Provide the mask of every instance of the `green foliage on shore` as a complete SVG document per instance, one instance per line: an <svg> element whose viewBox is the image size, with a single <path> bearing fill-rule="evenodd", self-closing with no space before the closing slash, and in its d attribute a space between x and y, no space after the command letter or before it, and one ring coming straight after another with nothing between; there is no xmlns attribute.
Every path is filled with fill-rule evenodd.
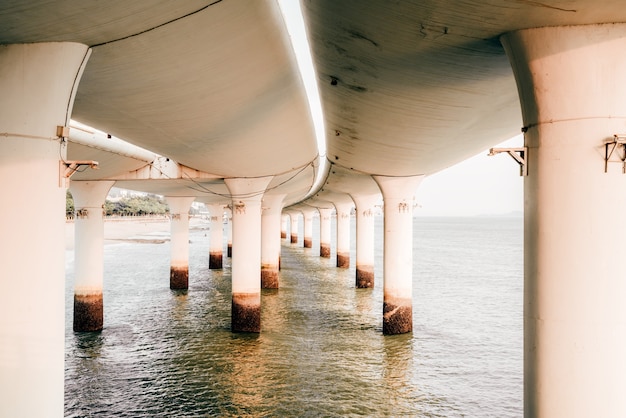
<svg viewBox="0 0 626 418"><path fill-rule="evenodd" d="M106 200L105 203L105 215L137 216L146 215L157 215L166 214L169 210L167 204L161 199L153 195L147 195L145 196L138 196L124 197L116 201Z"/></svg>
<svg viewBox="0 0 626 418"><path fill-rule="evenodd" d="M112 199L106 198L104 207L106 216L132 216L155 215L163 215L169 212L169 208L162 198L154 195L146 195L144 196L131 196ZM66 196L66 216L73 216L75 209L73 199L71 194L68 189Z"/></svg>
<svg viewBox="0 0 626 418"><path fill-rule="evenodd" d="M73 198L68 189L66 192L66 216L72 216L75 210Z"/></svg>

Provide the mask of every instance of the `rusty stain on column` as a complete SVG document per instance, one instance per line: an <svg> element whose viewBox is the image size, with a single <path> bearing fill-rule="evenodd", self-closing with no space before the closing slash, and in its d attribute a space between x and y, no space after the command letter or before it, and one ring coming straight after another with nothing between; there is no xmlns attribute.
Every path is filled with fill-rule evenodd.
<svg viewBox="0 0 626 418"><path fill-rule="evenodd" d="M261 280L262 206L264 192L273 177L260 177L258 178L226 178L224 181L231 195L236 196L232 201L233 229L233 246L237 249L232 260L231 273L232 304L231 309L231 332L252 332L257 333L261 331ZM278 238L278 228L276 228L276 238Z"/></svg>
<svg viewBox="0 0 626 418"><path fill-rule="evenodd" d="M103 330L103 296L101 292L96 294L88 294L84 295L78 294L74 294L74 307L73 330L76 332L90 332Z"/></svg>
<svg viewBox="0 0 626 418"><path fill-rule="evenodd" d="M353 202L335 202L337 217L337 243L336 247L337 251L336 267L341 268L350 268L350 227L351 211L353 206Z"/></svg>
<svg viewBox="0 0 626 418"><path fill-rule="evenodd" d="M175 290L188 289L188 276L189 278L188 270L188 266L182 266L184 267L176 266L171 266L170 271L170 289Z"/></svg>
<svg viewBox="0 0 626 418"><path fill-rule="evenodd" d="M327 258L331 258L331 218L333 210L332 208L318 208L320 215L320 257Z"/></svg>
<svg viewBox="0 0 626 418"><path fill-rule="evenodd" d="M222 252L210 252L209 255L209 268L212 269L222 269L223 267L223 256Z"/></svg>
<svg viewBox="0 0 626 418"><path fill-rule="evenodd" d="M261 329L261 313L260 294L258 293L249 294L245 293L233 293L232 298L232 308L231 312L232 324L232 331L237 332L249 332L258 333Z"/></svg>
<svg viewBox="0 0 626 418"><path fill-rule="evenodd" d="M224 228L223 224L224 216L224 204L212 204L207 205L210 215L210 234L209 257L209 269L223 269L223 232Z"/></svg>
<svg viewBox="0 0 626 418"><path fill-rule="evenodd" d="M261 265L261 288L266 289L275 289L279 288L279 266L273 265Z"/></svg>
<svg viewBox="0 0 626 418"><path fill-rule="evenodd" d="M341 268L349 268L350 266L350 254L348 253L337 253L337 260L336 267Z"/></svg>
<svg viewBox="0 0 626 418"><path fill-rule="evenodd" d="M286 239L287 237L287 227L288 217L287 215L283 215L282 217L281 215L281 239Z"/></svg>
<svg viewBox="0 0 626 418"><path fill-rule="evenodd" d="M368 195L356 195L352 196L356 206L356 288L374 288L375 281L374 266L374 251L375 235L374 233L375 219L374 215L375 205L381 198L380 194L372 194Z"/></svg>
<svg viewBox="0 0 626 418"><path fill-rule="evenodd" d="M374 270L373 266L362 266L356 268L356 288L374 288Z"/></svg>
<svg viewBox="0 0 626 418"><path fill-rule="evenodd" d="M384 259L383 306L383 334L390 335L412 332L412 313L413 245L413 204L415 197L415 191L423 178L422 176L395 177L373 176L382 191L384 206L384 244L383 255Z"/></svg>
<svg viewBox="0 0 626 418"><path fill-rule="evenodd" d="M407 333L412 332L412 299L394 298L387 297L383 304L383 334L392 335Z"/></svg>
<svg viewBox="0 0 626 418"><path fill-rule="evenodd" d="M299 215L296 213L292 212L290 215L290 241L293 245L298 243L298 219Z"/></svg>

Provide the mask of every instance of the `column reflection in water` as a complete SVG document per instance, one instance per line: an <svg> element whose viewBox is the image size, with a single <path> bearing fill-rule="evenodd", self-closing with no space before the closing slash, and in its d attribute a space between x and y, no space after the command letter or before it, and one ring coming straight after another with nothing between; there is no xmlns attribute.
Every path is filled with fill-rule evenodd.
<svg viewBox="0 0 626 418"><path fill-rule="evenodd" d="M417 222L414 296L414 333L391 336L382 336L382 248L377 238L375 288L357 290L354 285L355 268L337 269L332 261L311 254L311 250L282 241L281 289L261 291L263 331L258 335L234 334L230 332L231 274L229 258L222 270L210 270L206 256L210 241L202 225L192 225L190 236L190 287L186 293L172 292L167 285L169 250L167 244L122 243L105 246L105 286L107 323L99 336L77 336L67 327L65 405L66 416L76 417L92 415L130 417L169 416L478 416L521 417L521 301L521 271L507 274L512 255L521 259L521 225L474 220L469 226L462 222ZM501 265L492 261L489 271L472 266L482 252L491 259L503 258ZM72 301L73 263L68 261L67 303ZM480 247L479 238L488 233L490 247ZM382 219L376 219L376 237L382 237ZM515 243L503 242L513 236Z"/></svg>

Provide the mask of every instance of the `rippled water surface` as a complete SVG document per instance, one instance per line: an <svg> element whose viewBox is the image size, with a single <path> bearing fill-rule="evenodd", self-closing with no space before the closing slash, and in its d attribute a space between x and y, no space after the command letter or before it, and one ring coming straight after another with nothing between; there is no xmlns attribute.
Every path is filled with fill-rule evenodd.
<svg viewBox="0 0 626 418"><path fill-rule="evenodd" d="M100 333L75 334L72 330L73 253L68 253L65 409L68 417L184 417L207 416L259 417L290 416L299 417L380 416L451 417L522 417L522 218L416 218L414 235L413 334L382 336L382 219L377 222L377 252L376 285L374 290L354 289L354 256L350 270L335 269L333 259L319 258L319 241L314 238L313 249L306 249L283 242L280 290L262 292L262 331L259 335L230 333L230 259L225 259L223 271L208 270L208 230L201 226L190 233L190 286L187 292L169 290L169 243L124 243L105 246L105 329Z"/></svg>

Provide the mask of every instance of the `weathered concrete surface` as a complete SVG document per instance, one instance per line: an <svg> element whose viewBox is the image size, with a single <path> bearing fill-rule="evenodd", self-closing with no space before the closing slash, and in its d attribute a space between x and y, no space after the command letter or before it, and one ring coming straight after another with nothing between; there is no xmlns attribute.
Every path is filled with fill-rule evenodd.
<svg viewBox="0 0 626 418"><path fill-rule="evenodd" d="M261 315L260 294L233 293L232 298L231 321L231 328L233 332L248 332L257 333L261 331Z"/></svg>
<svg viewBox="0 0 626 418"><path fill-rule="evenodd" d="M405 333L412 332L412 303L410 299L388 298L383 302L383 333L389 335L401 334Z"/></svg>
<svg viewBox="0 0 626 418"><path fill-rule="evenodd" d="M86 332L101 331L103 327L103 297L102 292L98 294L81 295L77 294L74 295L74 306L73 329L76 332Z"/></svg>
<svg viewBox="0 0 626 418"><path fill-rule="evenodd" d="M279 270L278 266L272 265L262 265L261 272L261 289L279 289Z"/></svg>
<svg viewBox="0 0 626 418"><path fill-rule="evenodd" d="M356 288L374 288L374 266L357 266L356 271Z"/></svg>
<svg viewBox="0 0 626 418"><path fill-rule="evenodd" d="M170 289L175 290L179 290L188 289L188 284L189 278L188 267L176 267L172 266L170 269Z"/></svg>

